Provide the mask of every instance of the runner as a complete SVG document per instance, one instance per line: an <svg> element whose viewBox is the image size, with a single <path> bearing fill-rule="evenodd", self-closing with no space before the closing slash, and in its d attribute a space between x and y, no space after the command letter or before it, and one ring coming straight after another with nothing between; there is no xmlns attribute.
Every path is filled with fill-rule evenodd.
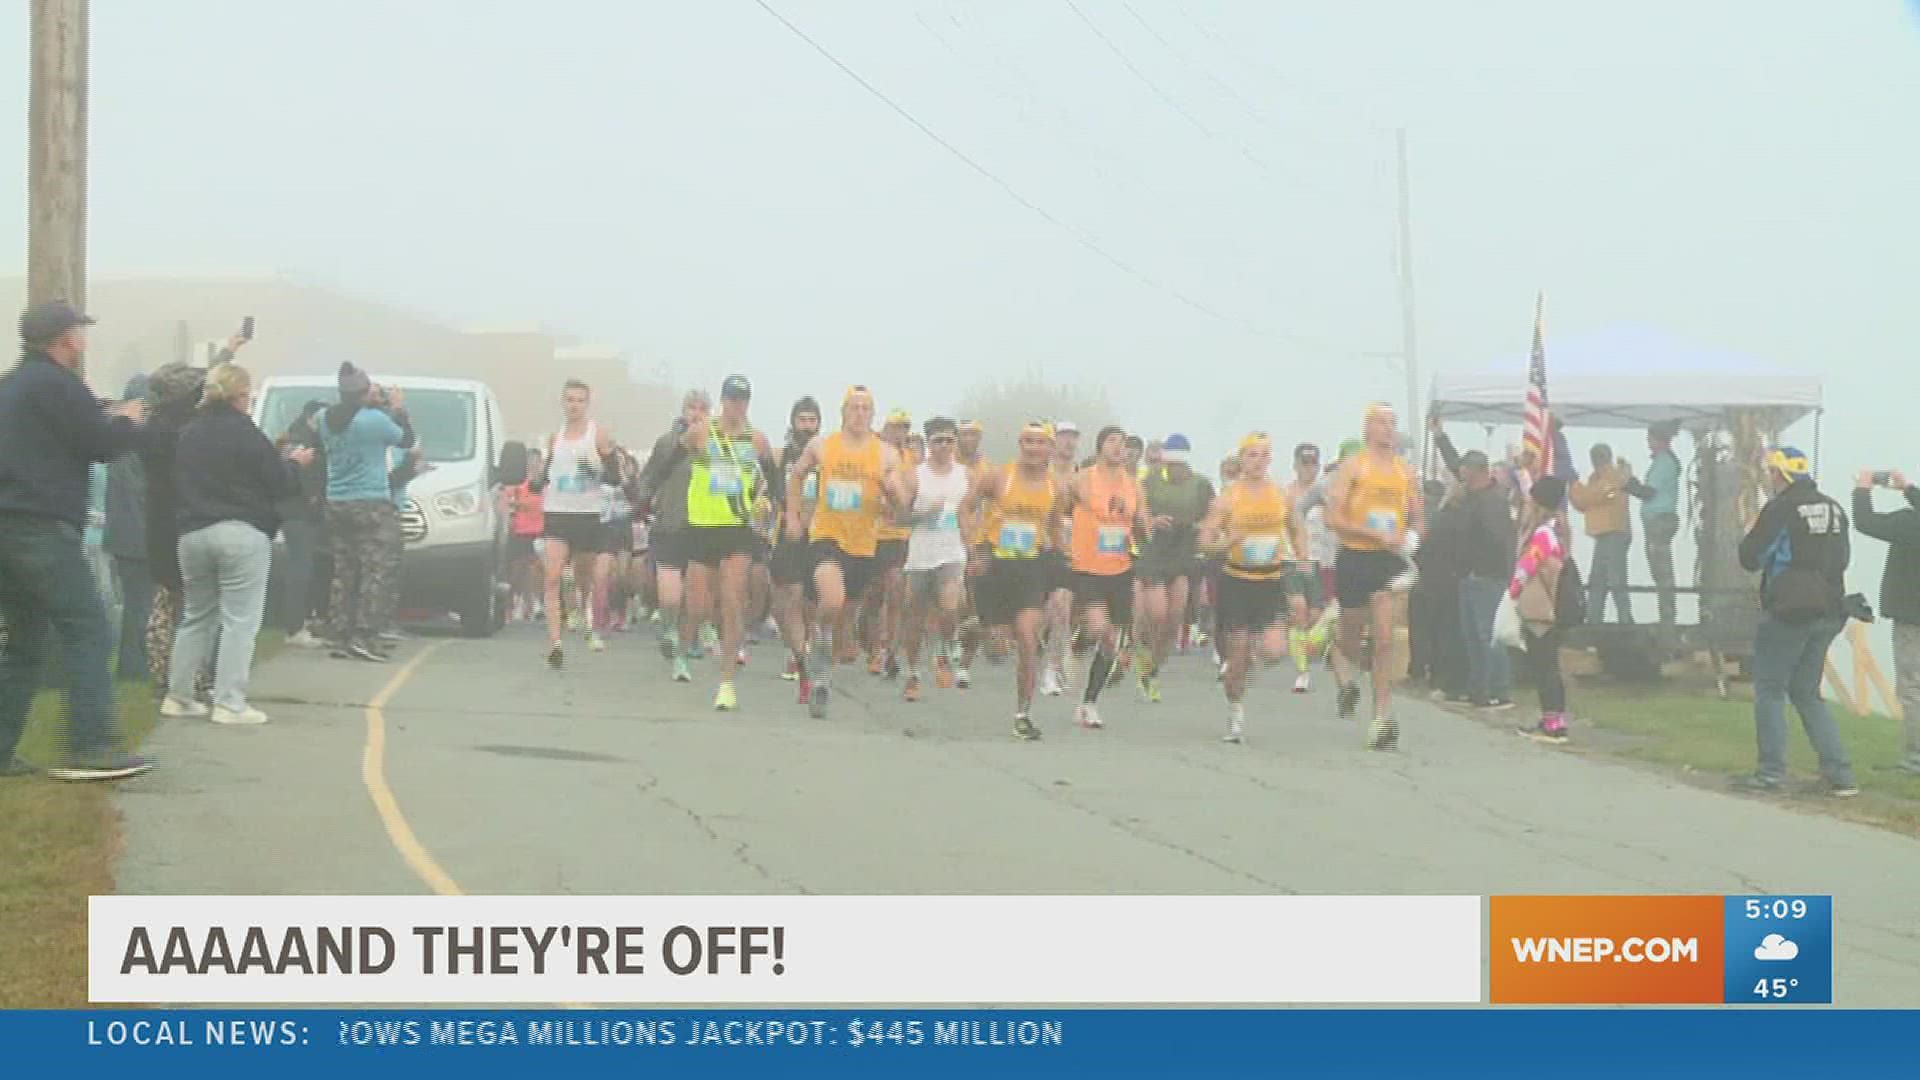
<svg viewBox="0 0 1920 1080"><path fill-rule="evenodd" d="M890 515L880 522L876 551L878 588L870 589L863 605L864 626L870 674L896 678L899 673L899 664L894 652L905 607L904 576L910 529L897 524ZM898 456L900 471L909 472L919 464L910 449L911 415L903 409L894 409L888 415L879 436Z"/></svg>
<svg viewBox="0 0 1920 1080"><path fill-rule="evenodd" d="M1189 439L1177 432L1166 439L1159 450L1160 465L1149 472L1144 483L1145 500L1157 520L1137 566L1141 585L1141 632L1137 636L1138 679L1141 692L1149 702L1160 702L1159 671L1182 635L1198 562L1197 528L1216 498L1213 483L1191 469Z"/></svg>
<svg viewBox="0 0 1920 1080"><path fill-rule="evenodd" d="M970 559L966 583L965 612L959 629L960 657L954 674L956 686L964 690L971 686L971 668L987 635L982 623L977 602L978 573ZM994 468L983 451L984 426L977 420L965 420L960 423L956 458L968 471L972 490L979 490ZM974 516L975 531L968 538L969 549L988 542L986 514Z"/></svg>
<svg viewBox="0 0 1920 1080"><path fill-rule="evenodd" d="M1041 555L1047 569L1048 598L1045 622L1046 644L1049 660L1040 684L1040 693L1056 697L1063 693L1070 680L1073 603L1072 576L1067 553L1072 543L1072 521L1065 521L1061 546ZM1078 470L1079 429L1073 421L1063 420L1053 425L1054 442L1051 466L1056 489L1064 493L1069 488Z"/></svg>
<svg viewBox="0 0 1920 1080"><path fill-rule="evenodd" d="M643 471L639 488L644 502L650 502L653 515L651 537L652 555L657 574L655 624L660 651L670 664L674 681L690 682L692 678L687 662L689 649L696 640L697 625L686 617L685 577L688 567L687 497L691 480L691 462L683 442L689 431L705 431L711 414L711 399L705 390L693 389L684 396L680 418L659 438Z"/></svg>
<svg viewBox="0 0 1920 1080"><path fill-rule="evenodd" d="M543 618L541 597L544 592L540 539L544 530L544 495L534 489L533 478L542 472L542 459L537 450L530 450L527 477L521 484L505 489L504 496L511 518L508 552L509 577L512 587L512 617L515 622L538 621Z"/></svg>
<svg viewBox="0 0 1920 1080"><path fill-rule="evenodd" d="M753 553L762 539L756 529L767 520L779 490L770 475L775 472L769 440L749 424L750 382L737 373L723 381L719 413L703 428L689 428L681 441L690 459L690 482L687 490L688 556L687 598L690 622L716 621L722 639L713 656L720 676L713 707L722 712L738 708L735 678L743 645L749 575Z"/></svg>
<svg viewBox="0 0 1920 1080"><path fill-rule="evenodd" d="M898 466L898 455L871 430L875 399L869 389L858 384L848 390L843 401L841 431L810 443L796 462L788 478L789 487L802 486L809 474L819 473L818 496L809 532L815 560L812 581L817 605L807 675L813 679L808 711L816 718L825 718L829 707L832 664L832 634L843 613L859 602L876 575L879 524L887 512L886 478ZM787 532L799 536L804 522L796 502L788 502Z"/></svg>
<svg viewBox="0 0 1920 1080"><path fill-rule="evenodd" d="M1326 656L1340 686L1351 680L1340 652L1329 648L1333 625L1338 616L1337 606L1331 602L1334 590L1334 566L1339 544L1326 523L1327 477L1321 473L1320 450L1312 443L1301 443L1294 451L1294 478L1286 487L1295 511L1305 525L1309 546L1303 568L1304 613L1295 613L1289 620L1289 643L1296 669L1294 692L1302 695L1311 689L1310 668L1317 654Z"/></svg>
<svg viewBox="0 0 1920 1080"><path fill-rule="evenodd" d="M894 501L901 519L912 523L905 572L908 597L902 626L907 676L903 696L908 703L919 700L921 689L921 650L929 620L937 608L939 631L934 657L935 684L944 689L954 686L955 679L949 656L965 591L968 525L959 514L972 488L968 471L956 461L957 425L949 418L934 418L924 425L929 458L911 469L903 468L894 473Z"/></svg>
<svg viewBox="0 0 1920 1080"><path fill-rule="evenodd" d="M1147 504L1130 460L1127 437L1121 428L1109 426L1097 433L1095 465L1077 475L1067 489L1068 506L1073 522L1070 562L1074 594L1094 643L1085 695L1075 714L1076 723L1088 729L1104 726L1097 710L1097 698L1106 685L1121 647L1122 630L1132 623L1134 599L1133 538L1146 534L1152 525L1171 525L1171 518L1148 519Z"/></svg>
<svg viewBox="0 0 1920 1080"><path fill-rule="evenodd" d="M807 583L814 567L807 530L818 495L818 474L810 472L798 492L788 488L787 495L800 514L799 528L790 530L784 506L779 517L781 527L771 556L772 608L783 639L791 655L782 678L798 683L800 704L808 704L812 687L806 675L806 651L808 616ZM783 475L787 475L819 433L821 422L820 406L812 396L800 398L790 410L790 425L779 463Z"/></svg>
<svg viewBox="0 0 1920 1080"><path fill-rule="evenodd" d="M1407 569L1425 523L1412 467L1397 454L1396 416L1391 406L1375 402L1365 411L1365 448L1340 467L1328 491L1329 524L1342 545L1336 557L1336 596L1341 609L1340 649L1350 658L1361 656L1362 637L1370 628L1374 645L1370 659L1374 695L1374 715L1367 742L1377 751L1397 748L1398 725L1391 713L1391 634L1394 612L1393 586L1407 579ZM1341 716L1352 716L1361 698L1357 678L1345 681L1338 698Z"/></svg>
<svg viewBox="0 0 1920 1080"><path fill-rule="evenodd" d="M563 386L563 429L550 438L537 490L544 494L543 523L546 615L551 642L546 662L556 671L564 665L562 580L571 563L576 583L584 579L580 595L589 599L598 592L601 558L608 540L604 518L609 506L604 478L615 474L614 441L588 414L592 392L585 383L570 378ZM590 629L588 641L591 650L600 651L605 647L597 632Z"/></svg>
<svg viewBox="0 0 1920 1080"><path fill-rule="evenodd" d="M1295 555L1308 549L1307 537L1286 490L1271 480L1272 442L1265 433L1253 433L1240 442L1238 477L1223 489L1201 528L1201 544L1224 559L1216 602L1217 622L1216 641L1220 643L1227 664L1223 681L1229 716L1226 743L1244 742L1244 699L1249 677L1255 635L1260 636L1263 658L1274 661L1286 654L1288 644L1279 618L1292 584L1297 586ZM1304 599L1294 596L1295 609L1304 613Z"/></svg>
<svg viewBox="0 0 1920 1080"><path fill-rule="evenodd" d="M1045 424L1029 423L1019 435L1019 461L993 473L969 496L967 513L979 513L983 504L991 503L985 542L975 547L973 559L978 576L977 592L982 620L991 627L1012 627L1017 647L1015 737L1026 741L1041 738L1031 719L1031 705L1040 664L1040 630L1050 584L1046 552L1057 550L1062 541L1063 487L1056 481L1049 455L1055 435Z"/></svg>

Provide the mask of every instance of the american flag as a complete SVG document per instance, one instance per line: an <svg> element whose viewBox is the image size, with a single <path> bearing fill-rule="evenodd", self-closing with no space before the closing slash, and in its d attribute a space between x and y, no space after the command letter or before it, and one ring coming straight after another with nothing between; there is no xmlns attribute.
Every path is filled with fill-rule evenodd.
<svg viewBox="0 0 1920 1080"><path fill-rule="evenodd" d="M1545 363L1543 328L1544 294L1537 296L1524 419L1523 448L1531 452L1535 462L1532 474L1542 476L1553 474L1554 442L1549 429L1550 414Z"/></svg>

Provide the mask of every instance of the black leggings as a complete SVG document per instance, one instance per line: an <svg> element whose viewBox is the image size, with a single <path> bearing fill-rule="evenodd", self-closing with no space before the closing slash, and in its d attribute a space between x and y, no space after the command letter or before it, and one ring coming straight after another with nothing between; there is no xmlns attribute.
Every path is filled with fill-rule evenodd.
<svg viewBox="0 0 1920 1080"><path fill-rule="evenodd" d="M1532 681L1539 695L1542 714L1566 712L1566 690L1560 667L1560 649L1562 633L1556 628L1539 635L1529 627L1524 630L1527 659Z"/></svg>

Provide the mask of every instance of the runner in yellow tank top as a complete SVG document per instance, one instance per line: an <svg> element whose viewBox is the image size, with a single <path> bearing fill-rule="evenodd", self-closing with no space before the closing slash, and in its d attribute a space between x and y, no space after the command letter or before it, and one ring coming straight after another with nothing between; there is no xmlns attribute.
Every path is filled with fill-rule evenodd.
<svg viewBox="0 0 1920 1080"><path fill-rule="evenodd" d="M1128 458L1127 437L1120 427L1110 426L1099 431L1095 443L1096 458L1093 467L1080 471L1067 488L1072 525L1070 562L1074 595L1079 604L1088 634L1094 638L1094 653L1082 702L1076 709L1076 722L1087 728L1103 727L1096 704L1121 651L1121 631L1132 624L1134 600L1134 541L1151 528L1141 485Z"/></svg>
<svg viewBox="0 0 1920 1080"><path fill-rule="evenodd" d="M1053 478L1048 460L1054 437L1045 424L1028 423L1019 436L1020 460L990 474L969 495L966 513L979 513L986 506L988 539L975 547L970 569L978 579L976 595L982 620L991 627L1013 627L1017 650L1015 738L1030 740L1040 736L1030 717L1040 658L1040 628L1049 588L1048 553L1059 551L1065 493Z"/></svg>
<svg viewBox="0 0 1920 1080"><path fill-rule="evenodd" d="M1216 607L1220 648L1226 663L1223 685L1229 707L1228 742L1241 743L1244 737L1244 703L1256 635L1266 658L1273 661L1288 654L1286 633L1279 614L1286 604L1294 620L1305 619L1304 587L1298 579L1297 559L1308 543L1303 519L1295 512L1290 494L1270 477L1273 443L1265 433L1254 433L1240 442L1238 476L1220 492L1199 531L1202 549L1224 556Z"/></svg>
<svg viewBox="0 0 1920 1080"><path fill-rule="evenodd" d="M812 578L816 602L811 653L806 674L813 681L808 710L818 719L826 715L830 691L833 629L849 611L848 598L859 599L873 579L880 521L891 513L885 479L898 462L897 454L871 430L875 398L864 385L849 388L843 402L841 431L812 442L793 465L788 490L805 490L807 476L818 473L818 498L810 528L816 562ZM797 504L790 499L787 526L791 534L803 527Z"/></svg>
<svg viewBox="0 0 1920 1080"><path fill-rule="evenodd" d="M1424 514L1412 467L1398 456L1397 417L1389 404L1373 403L1365 412L1365 448L1338 467L1328 493L1328 524L1342 544L1335 563L1336 593L1341 612L1340 650L1351 664L1362 656L1362 636L1371 628L1374 715L1367 740L1378 751L1397 748L1398 725L1391 714L1394 592L1410 584L1413 576L1411 557L1425 528ZM1356 680L1343 685L1338 698L1341 716L1351 716L1361 698Z"/></svg>
<svg viewBox="0 0 1920 1080"><path fill-rule="evenodd" d="M869 589L862 604L869 673L894 678L900 673L894 645L900 640L900 624L906 604L904 570L911 529L901 527L890 515L879 523L876 553L877 587ZM899 457L895 472L911 474L918 464L918 458L907 448L913 428L911 414L903 409L892 409L881 429L880 437Z"/></svg>
<svg viewBox="0 0 1920 1080"><path fill-rule="evenodd" d="M1063 693L1070 680L1073 603L1071 571L1066 553L1072 546L1073 525L1071 519L1065 521L1062 548L1048 557L1049 596L1044 627L1044 637L1048 661L1041 678L1040 693L1047 696L1057 696ZM1072 420L1059 420L1054 425L1054 444L1051 467L1056 484L1064 490L1071 484L1079 469L1080 430Z"/></svg>

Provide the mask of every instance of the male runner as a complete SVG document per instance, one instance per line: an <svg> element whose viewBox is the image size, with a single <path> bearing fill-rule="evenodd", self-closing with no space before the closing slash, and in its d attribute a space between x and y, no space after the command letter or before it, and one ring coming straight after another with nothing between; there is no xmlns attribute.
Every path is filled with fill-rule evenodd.
<svg viewBox="0 0 1920 1080"><path fill-rule="evenodd" d="M1326 495L1328 482L1321 469L1320 450L1312 443L1301 443L1294 451L1294 477L1286 487L1296 515L1304 522L1309 544L1301 570L1305 574L1304 589L1293 597L1304 605L1304 612L1289 616L1289 644L1296 668L1294 692L1302 695L1311 689L1310 667L1316 654L1324 653L1335 670L1337 684L1344 685L1348 680L1344 660L1336 650L1327 649L1337 611L1331 602L1334 591L1334 564L1339 544L1326 523Z"/></svg>
<svg viewBox="0 0 1920 1080"><path fill-rule="evenodd" d="M689 563L687 512L687 498L691 481L691 462L683 442L689 431L705 431L711 414L711 399L705 390L693 389L684 396L680 417L657 442L642 472L639 490L643 504L650 503L653 517L650 537L657 578L656 629L662 656L670 663L674 682L690 682L692 678L687 662L687 650L696 640L698 625L686 618L685 578Z"/></svg>
<svg viewBox="0 0 1920 1080"><path fill-rule="evenodd" d="M1362 636L1370 628L1374 643L1370 665L1374 690L1374 714L1368 744L1377 751L1397 748L1398 725L1391 713L1391 649L1394 608L1393 584L1403 578L1426 523L1412 467L1398 454L1397 418L1390 404L1373 403L1365 413L1365 448L1339 468L1328 491L1328 522L1341 544L1336 560L1336 596L1341 609L1340 649L1350 658L1361 656ZM1340 715L1352 716L1361 695L1356 679L1347 681L1339 694Z"/></svg>
<svg viewBox="0 0 1920 1080"><path fill-rule="evenodd" d="M1064 532L1060 548L1042 554L1047 570L1049 592L1045 620L1046 645L1049 658L1040 686L1040 693L1049 696L1057 696L1063 693L1069 681L1068 673L1071 657L1073 600L1071 571L1067 554L1072 542L1072 521L1063 524ZM1054 425L1054 442L1051 466L1057 490L1066 491L1078 470L1079 429L1072 420L1061 420Z"/></svg>
<svg viewBox="0 0 1920 1080"><path fill-rule="evenodd" d="M858 602L876 576L879 525L888 512L887 476L898 466L898 455L871 430L875 399L869 389L858 384L847 391L843 401L841 431L812 442L800 455L789 476L789 488L803 487L809 474L819 473L818 497L809 531L815 560L812 581L817 605L807 675L813 679L808 711L816 718L826 717L830 698L833 630L852 601ZM788 502L787 532L798 536L804 523L796 501Z"/></svg>
<svg viewBox="0 0 1920 1080"><path fill-rule="evenodd" d="M1170 519L1149 520L1147 505L1130 459L1125 432L1111 425L1097 433L1095 466L1077 474L1068 487L1068 508L1073 521L1070 561L1074 594L1095 647L1083 701L1076 709L1076 722L1087 729L1103 727L1096 703L1120 650L1121 630L1131 624L1134 600L1133 539L1146 534L1152 524L1171 523Z"/></svg>
<svg viewBox="0 0 1920 1080"><path fill-rule="evenodd" d="M1157 674L1183 633L1197 562L1197 528L1215 499L1213 482L1191 470L1189 439L1176 432L1162 443L1159 467L1149 472L1144 483L1145 501L1158 520L1146 544L1138 566L1143 611L1136 655L1140 690L1150 703L1161 700Z"/></svg>
<svg viewBox="0 0 1920 1080"><path fill-rule="evenodd" d="M1203 547L1224 557L1216 605L1218 628L1216 636L1227 663L1223 686L1229 705L1229 723L1225 741L1238 744L1244 740L1244 705L1255 635L1260 636L1263 656L1272 661L1286 653L1286 638L1279 617L1291 586L1298 587L1299 575L1294 573L1296 553L1304 552L1309 541L1286 490L1271 479L1272 443L1265 433L1253 433L1240 443L1238 477L1223 489L1200 529ZM1304 600L1295 596L1296 609L1304 613Z"/></svg>
<svg viewBox="0 0 1920 1080"><path fill-rule="evenodd" d="M955 685L964 690L971 686L971 669L986 635L979 613L977 597L978 572L970 561L966 584L965 613L959 630L960 650L959 664L955 671ZM983 451L984 426L977 420L965 420L960 423L956 460L968 470L972 488L978 491L994 468ZM967 537L970 550L988 542L986 514L974 516L974 532Z"/></svg>
<svg viewBox="0 0 1920 1080"><path fill-rule="evenodd" d="M563 423L560 431L551 437L535 490L544 495L543 520L545 571L545 603L550 640L547 664L556 671L564 665L562 580L571 563L576 581L584 578L579 592L590 613L591 598L598 594L600 558L608 539L604 517L610 503L604 479L617 473L614 439L589 416L591 393L586 383L569 378L562 388ZM606 648L597 631L589 630L589 647L596 652Z"/></svg>
<svg viewBox="0 0 1920 1080"><path fill-rule="evenodd" d="M937 605L939 629L934 662L936 684L944 689L955 685L949 654L964 596L970 522L960 516L971 488L969 472L956 461L957 425L947 417L928 420L924 433L929 459L911 468L903 467L893 475L894 499L900 518L911 525L905 575L908 597L902 626L907 675L903 696L908 703L919 700L921 689L921 649L930 615Z"/></svg>
<svg viewBox="0 0 1920 1080"><path fill-rule="evenodd" d="M791 656L782 678L799 683L799 703L808 704L811 693L810 681L806 676L807 613L806 584L812 574L813 562L807 530L818 495L818 473L807 475L803 488L786 492L788 499L796 505L802 517L798 531L787 529L788 514L780 513L781 529L775 543L770 564L775 619ZM821 424L820 406L812 396L800 398L790 410L790 425L779 463L782 475L788 475L804 451L818 435Z"/></svg>
<svg viewBox="0 0 1920 1080"><path fill-rule="evenodd" d="M1030 717L1040 658L1040 629L1051 583L1045 554L1061 545L1064 489L1056 480L1050 457L1055 435L1046 425L1035 422L1025 426L1019 436L1019 461L993 472L970 494L966 513L978 513L983 504L991 504L986 542L976 546L972 561L979 578L977 589L981 618L991 627L1012 627L1017 645L1015 738L1035 740L1041 736Z"/></svg>
<svg viewBox="0 0 1920 1080"><path fill-rule="evenodd" d="M689 570L687 584L689 619L696 624L711 620L719 625L721 642L714 656L720 674L713 708L733 712L738 706L734 679L743 643L749 573L755 548L761 539L756 529L767 520L779 491L771 476L776 470L769 441L747 419L752 387L744 375L729 375L722 385L720 411L704 428L688 429L681 442L691 461L687 502Z"/></svg>
<svg viewBox="0 0 1920 1080"><path fill-rule="evenodd" d="M878 588L870 589L864 604L864 627L871 674L898 677L898 661L894 653L905 605L904 571L910 530L898 524L890 516L880 522L876 551ZM909 450L912 418L905 409L892 409L882 427L879 437L898 455L901 471L911 471L918 463Z"/></svg>

